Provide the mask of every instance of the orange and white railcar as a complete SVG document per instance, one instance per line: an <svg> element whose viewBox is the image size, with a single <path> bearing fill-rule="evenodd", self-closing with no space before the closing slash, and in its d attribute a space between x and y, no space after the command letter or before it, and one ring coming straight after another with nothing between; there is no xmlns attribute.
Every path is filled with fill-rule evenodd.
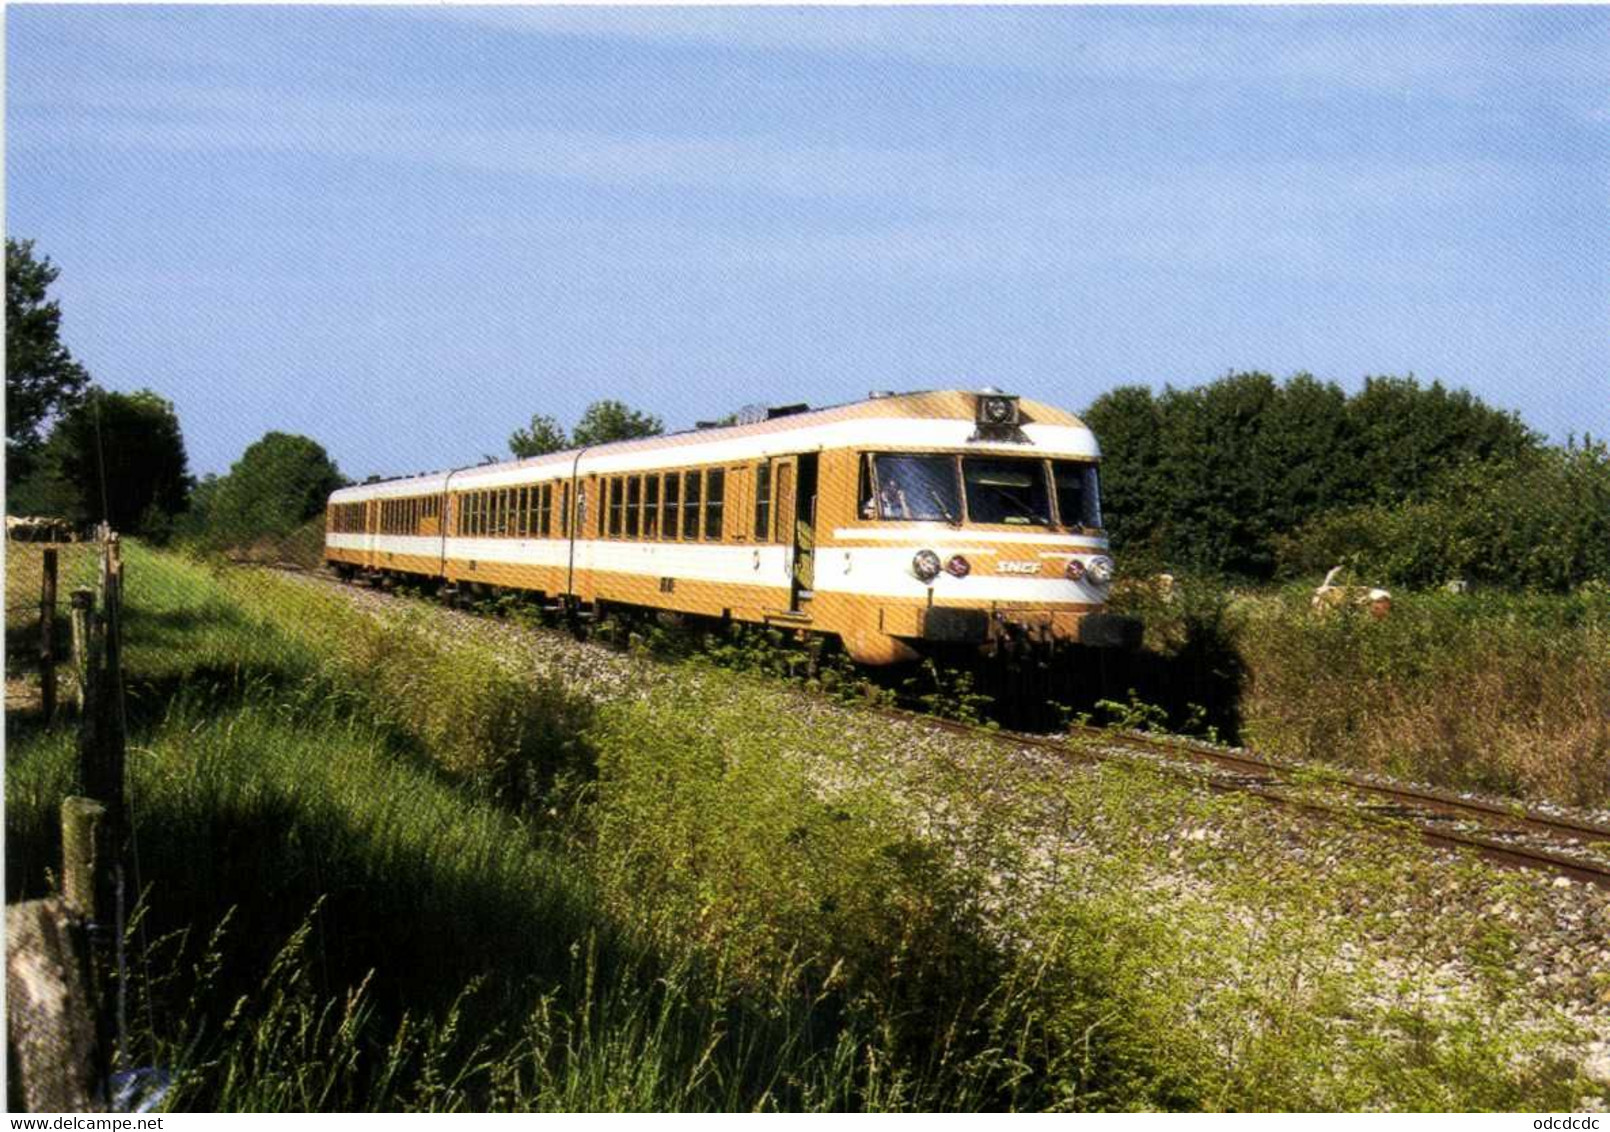
<svg viewBox="0 0 1610 1132"><path fill-rule="evenodd" d="M440 579L466 590L527 590L566 610L581 612L617 605L780 627L837 638L857 662L883 664L916 658L930 645L975 645L987 649L1018 641L1110 645L1132 644L1139 625L1104 612L1113 566L1100 520L1097 442L1072 413L988 389L885 395L812 412L801 406L770 410L765 419L341 489L329 498L325 557L338 572Z"/></svg>

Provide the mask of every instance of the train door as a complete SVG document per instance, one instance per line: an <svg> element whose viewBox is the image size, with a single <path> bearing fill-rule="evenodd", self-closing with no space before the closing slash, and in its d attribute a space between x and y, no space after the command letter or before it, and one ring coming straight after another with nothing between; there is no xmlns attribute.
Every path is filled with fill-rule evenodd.
<svg viewBox="0 0 1610 1132"><path fill-rule="evenodd" d="M367 568L374 568L378 560L377 543L382 505L380 500L371 499L365 502L365 515L362 563Z"/></svg>
<svg viewBox="0 0 1610 1132"><path fill-rule="evenodd" d="M773 464L777 534L789 546L790 610L804 613L812 596L814 573L817 454L808 453L776 459Z"/></svg>
<svg viewBox="0 0 1610 1132"><path fill-rule="evenodd" d="M792 609L803 610L813 595L816 536L818 457L817 453L806 453L798 456L797 497L794 512L794 528Z"/></svg>

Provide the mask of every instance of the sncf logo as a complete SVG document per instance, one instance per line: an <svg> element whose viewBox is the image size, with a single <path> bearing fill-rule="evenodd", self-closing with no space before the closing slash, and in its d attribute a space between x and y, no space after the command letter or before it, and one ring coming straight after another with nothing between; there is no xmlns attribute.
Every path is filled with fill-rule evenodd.
<svg viewBox="0 0 1610 1132"><path fill-rule="evenodd" d="M1024 575L1040 573L1041 564L1036 561L1023 561L1001 560L997 567L999 572L1005 574L1019 574Z"/></svg>

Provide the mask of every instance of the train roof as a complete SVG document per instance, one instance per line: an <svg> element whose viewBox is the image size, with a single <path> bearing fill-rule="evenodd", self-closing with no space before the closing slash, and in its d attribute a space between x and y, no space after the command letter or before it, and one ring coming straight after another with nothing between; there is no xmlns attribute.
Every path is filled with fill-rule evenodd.
<svg viewBox="0 0 1610 1132"><path fill-rule="evenodd" d="M525 471L561 465L568 468L583 454L588 472L630 471L656 463L643 458L649 454L677 453L676 465L786 453L793 445L765 443L801 432L813 433L811 447L864 446L920 446L919 435L934 447L958 447L975 425L978 391L939 390L880 395L829 407L793 411L748 423L701 427L656 436L559 451L525 459L498 462L347 487L331 494L334 502L444 491L450 478L455 488L474 484L485 487L521 481ZM980 450L1044 451L1050 454L1093 458L1100 454L1088 429L1076 415L1042 402L1019 398L1019 422L1028 444L996 440L976 444ZM905 432L914 440L911 445L890 438ZM934 422L947 428L918 430L922 422Z"/></svg>

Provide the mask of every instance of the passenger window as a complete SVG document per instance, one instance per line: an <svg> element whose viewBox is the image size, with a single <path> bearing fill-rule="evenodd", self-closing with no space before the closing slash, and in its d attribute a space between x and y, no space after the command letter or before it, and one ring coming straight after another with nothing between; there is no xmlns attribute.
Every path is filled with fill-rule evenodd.
<svg viewBox="0 0 1610 1132"><path fill-rule="evenodd" d="M755 511L754 538L757 543L771 541L770 508L770 463L762 462L755 469Z"/></svg>
<svg viewBox="0 0 1610 1132"><path fill-rule="evenodd" d="M704 538L708 541L720 540L722 536L724 490L725 475L723 469L711 469L707 474L707 481L704 520Z"/></svg>
<svg viewBox="0 0 1610 1132"><path fill-rule="evenodd" d="M645 541L658 539L660 499L660 477L656 474L644 477L644 501L642 534Z"/></svg>
<svg viewBox="0 0 1610 1132"><path fill-rule="evenodd" d="M641 476L630 476L627 482L627 502L625 528L627 539L637 539L639 531L639 520L642 502L642 489Z"/></svg>
<svg viewBox="0 0 1610 1132"><path fill-rule="evenodd" d="M698 540L700 531L701 475L699 471L690 471L683 474L683 514L682 537L686 540Z"/></svg>
<svg viewBox="0 0 1610 1132"><path fill-rule="evenodd" d="M681 478L680 473L672 472L664 476L664 537L668 540L677 540L680 530L680 494Z"/></svg>

